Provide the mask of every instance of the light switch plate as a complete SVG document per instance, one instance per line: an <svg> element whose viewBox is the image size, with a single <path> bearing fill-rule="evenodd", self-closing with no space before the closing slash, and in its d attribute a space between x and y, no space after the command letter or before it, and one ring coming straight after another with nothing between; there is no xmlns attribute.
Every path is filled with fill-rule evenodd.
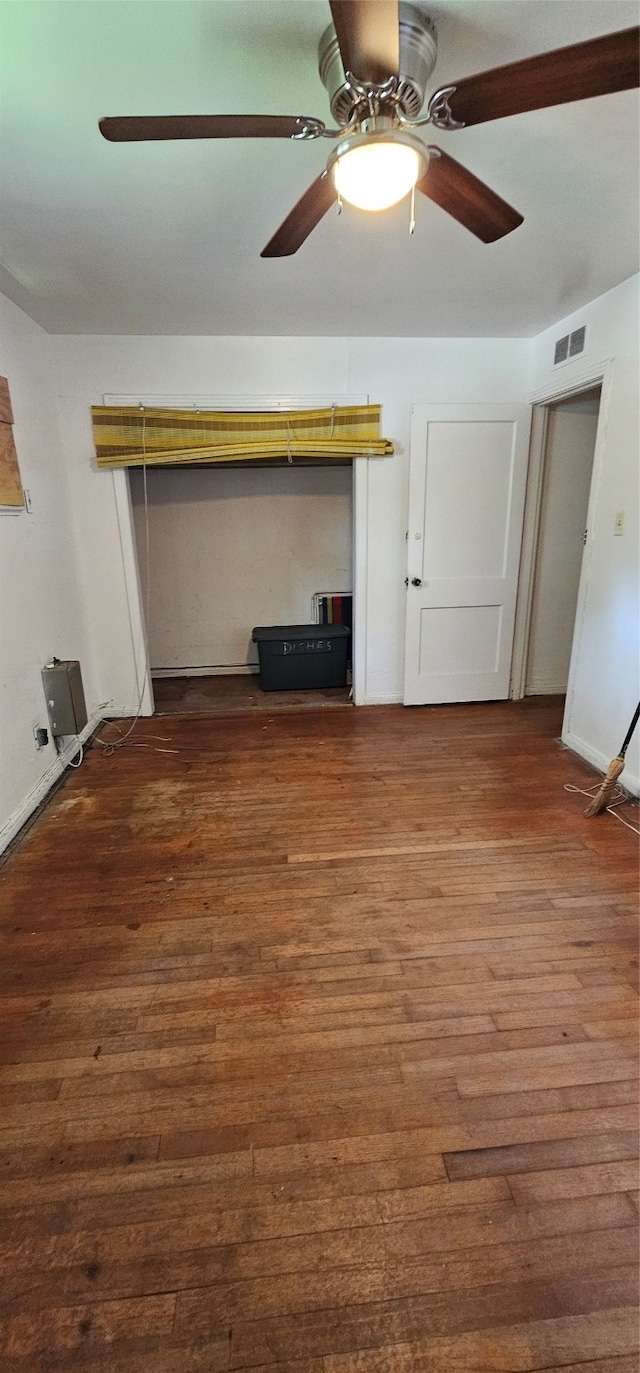
<svg viewBox="0 0 640 1373"><path fill-rule="evenodd" d="M620 512L617 512L614 517L614 536L622 536L624 533L624 511Z"/></svg>

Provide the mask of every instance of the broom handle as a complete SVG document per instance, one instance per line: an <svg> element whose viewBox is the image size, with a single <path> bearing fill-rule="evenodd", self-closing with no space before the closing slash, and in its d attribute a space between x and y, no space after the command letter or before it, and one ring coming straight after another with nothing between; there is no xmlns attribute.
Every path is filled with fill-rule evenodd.
<svg viewBox="0 0 640 1373"><path fill-rule="evenodd" d="M623 758L625 757L626 751L640 717L640 702L636 709L629 728L622 745L619 756Z"/></svg>

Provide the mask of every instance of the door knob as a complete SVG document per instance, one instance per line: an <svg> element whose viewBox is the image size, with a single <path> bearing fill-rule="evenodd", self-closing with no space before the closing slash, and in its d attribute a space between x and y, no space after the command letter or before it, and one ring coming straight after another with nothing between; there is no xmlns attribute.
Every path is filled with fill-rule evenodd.
<svg viewBox="0 0 640 1373"><path fill-rule="evenodd" d="M422 584L422 580L418 577L414 577L410 580L412 581L412 585L416 587L420 587Z"/></svg>

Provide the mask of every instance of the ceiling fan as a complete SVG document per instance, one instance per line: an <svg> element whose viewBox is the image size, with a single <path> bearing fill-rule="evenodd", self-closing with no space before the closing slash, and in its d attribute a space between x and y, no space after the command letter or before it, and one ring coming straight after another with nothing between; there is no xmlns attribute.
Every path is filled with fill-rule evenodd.
<svg viewBox="0 0 640 1373"><path fill-rule="evenodd" d="M101 119L101 135L113 142L186 139L283 138L299 141L323 138L338 140L325 169L311 184L260 254L264 257L281 257L295 253L334 203L342 198L364 209L386 209L416 188L484 242L494 242L522 224L522 216L444 150L424 143L416 131L430 125L445 132L516 114L637 87L639 82L639 27L612 33L474 75L437 89L428 102L425 116L421 118L427 82L436 64L436 30L430 19L412 5L392 0L329 0L333 22L319 41L319 69L338 128L330 129L317 117L274 115L139 116Z"/></svg>

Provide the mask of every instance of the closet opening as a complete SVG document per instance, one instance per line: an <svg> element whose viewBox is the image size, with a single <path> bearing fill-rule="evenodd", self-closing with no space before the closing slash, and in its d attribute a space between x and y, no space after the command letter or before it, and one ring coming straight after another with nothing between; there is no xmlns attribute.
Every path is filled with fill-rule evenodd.
<svg viewBox="0 0 640 1373"><path fill-rule="evenodd" d="M257 647L251 636L255 626L350 622L353 602L353 461L352 460L241 463L129 469L129 483L143 605L147 608L148 653L157 715L343 706L352 704L350 672L346 687L264 692L259 685Z"/></svg>

